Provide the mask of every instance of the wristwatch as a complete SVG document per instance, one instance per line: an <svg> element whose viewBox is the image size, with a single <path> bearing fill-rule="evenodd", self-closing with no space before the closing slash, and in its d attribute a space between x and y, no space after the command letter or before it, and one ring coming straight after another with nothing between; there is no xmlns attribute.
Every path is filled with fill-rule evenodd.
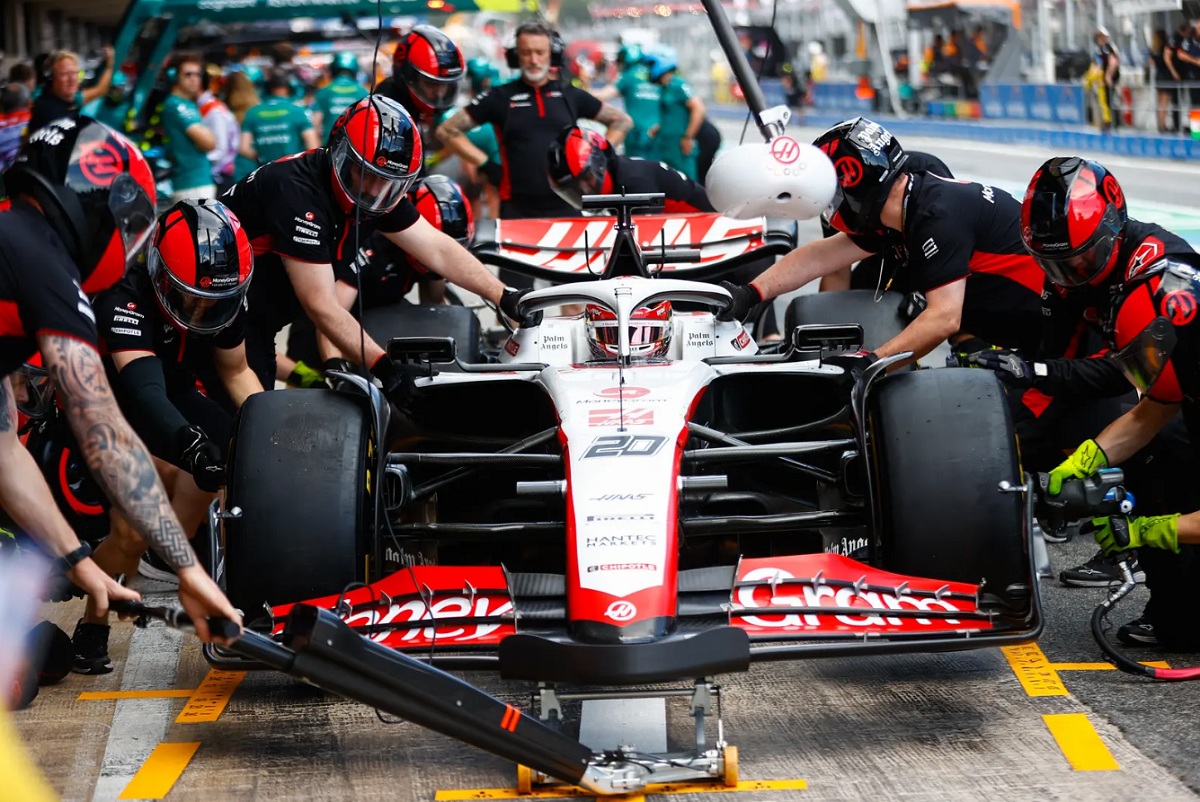
<svg viewBox="0 0 1200 802"><path fill-rule="evenodd" d="M93 554L93 550L89 544L85 543L77 549L57 559L57 565L63 574L65 574L72 570L75 566L84 560L91 558Z"/></svg>

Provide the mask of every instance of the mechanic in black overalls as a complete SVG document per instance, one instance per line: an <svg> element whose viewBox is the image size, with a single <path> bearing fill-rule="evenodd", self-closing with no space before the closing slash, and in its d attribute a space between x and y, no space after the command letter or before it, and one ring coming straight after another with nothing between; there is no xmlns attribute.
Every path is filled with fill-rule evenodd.
<svg viewBox="0 0 1200 802"><path fill-rule="evenodd" d="M180 202L161 215L144 262L134 265L115 286L96 297L94 304L104 366L122 411L153 456L182 470L168 478L172 504L187 534L197 532L218 489L225 483L225 453L232 434L233 412L248 395L263 389L246 362L243 340L245 295L253 265L250 244L235 218L218 202L209 200ZM120 520L96 550L97 559L110 570L175 584L178 577ZM99 673L108 666L106 617L85 615L81 627L96 626L96 636L76 645L76 672ZM224 407L211 397L218 392L227 399ZM203 378L206 394L197 389Z"/></svg>
<svg viewBox="0 0 1200 802"><path fill-rule="evenodd" d="M1125 197L1114 175L1097 162L1072 157L1051 159L1041 166L1030 182L1022 208L1024 243L1048 276L1043 294L1044 354L1066 358L1037 360L1003 352L978 354L977 363L995 369L1004 382L1024 390L1024 409L1043 422L1039 453L1070 449L1115 418L1113 404L1096 400L1117 396L1116 414L1136 401L1116 364L1106 356L1116 318L1114 302L1127 284L1163 258L1194 259L1194 251L1183 239L1159 226L1128 218ZM1178 468L1192 458L1183 425L1177 421L1166 425L1150 447L1124 462L1127 486L1136 494L1139 515L1187 508L1196 495L1195 471ZM1088 562L1060 573L1063 584L1104 588L1120 576L1113 562L1098 554ZM1117 636L1127 642L1143 640L1154 630L1148 616L1122 627ZM1057 472L1091 463L1097 454L1087 440ZM1177 584L1170 576L1157 581L1151 564L1133 566L1140 580L1143 568L1152 585ZM1055 414L1065 404L1091 414Z"/></svg>
<svg viewBox="0 0 1200 802"><path fill-rule="evenodd" d="M544 168L552 191L573 208L581 211L583 195L661 193L665 195L663 214L682 214L702 212L715 212L703 186L661 162L618 155L609 141L597 131L571 125L562 129L551 144L544 158Z"/></svg>
<svg viewBox="0 0 1200 802"><path fill-rule="evenodd" d="M462 53L455 43L442 31L429 25L418 25L397 43L393 56L392 76L380 83L377 92L400 103L418 125L426 160L440 148L432 134L443 114L454 106L460 82L466 72Z"/></svg>
<svg viewBox="0 0 1200 802"><path fill-rule="evenodd" d="M345 307L357 315L356 301L361 286L363 310L402 304L414 286L418 287L419 301L423 304L442 304L446 302L445 284L441 277L376 231L354 253L348 252L334 267L338 300ZM470 207L460 186L447 176L432 175L418 181L408 196L422 218L466 248L470 247L474 234L474 222ZM333 368L341 370L346 367L340 357L321 357L316 341L315 330L306 318L292 323L288 341L288 358L296 361L297 367L288 381L294 386L317 386L324 383L323 375L306 367L321 364L324 373Z"/></svg>
<svg viewBox="0 0 1200 802"><path fill-rule="evenodd" d="M499 187L502 218L575 217L580 213L561 199L550 187L545 174L545 154L560 131L580 118L593 119L607 126L609 141L618 145L633 123L624 112L598 100L587 92L551 78L551 68L561 63L563 46L558 34L541 22L526 22L517 29L515 46L509 50L509 66L520 69L521 75L511 82L494 87L475 98L468 107L437 128L437 136L461 158L481 169ZM493 124L500 144L501 165L488 164L486 155L467 141L463 133L485 123Z"/></svg>
<svg viewBox="0 0 1200 802"><path fill-rule="evenodd" d="M859 117L833 127L813 143L833 160L840 182L831 207L830 223L839 231L834 237L812 241L789 253L750 284L725 284L733 296L733 305L725 314L742 318L753 305L801 287L812 280L845 268L873 254L898 249L901 257L892 273L882 276L879 288L924 293L928 304L899 335L878 347L868 360L910 350L920 359L948 337L953 345L978 350L992 346L1023 348L1036 354L1041 324L1040 291L1045 277L1022 246L1019 231L1020 205L1013 197L986 185L944 179L929 173L909 173L906 167L907 154L886 128Z"/></svg>
<svg viewBox="0 0 1200 802"><path fill-rule="evenodd" d="M35 460L17 438L15 398L8 377L38 351L54 383L65 417L96 480L115 507L123 512L132 528L169 562L179 576L179 600L197 623L198 635L208 641L207 617L216 616L240 622L240 617L197 561L144 446L121 414L104 373L98 349L95 316L87 296L114 285L141 251L153 227L155 187L149 166L135 146L88 116L55 120L34 134L3 179L14 200L0 208L0 504L21 529L40 543L74 584L89 594L89 612L106 614L109 599L135 599L139 596L117 585L81 544L59 510Z"/></svg>
<svg viewBox="0 0 1200 802"><path fill-rule="evenodd" d="M221 199L240 219L256 255L256 276L249 290L246 347L250 365L265 386L273 386L275 375L275 335L304 312L340 353L367 368L381 382L388 399L405 404L408 382L384 351L338 301L333 266L378 231L440 275L499 306L506 315L514 318L521 291L506 287L460 245L422 219L406 196L422 165L422 147L411 117L397 102L382 96L369 96L346 109L333 128L328 146L279 160L258 169L227 191Z"/></svg>
<svg viewBox="0 0 1200 802"><path fill-rule="evenodd" d="M883 275L894 275L898 262L904 259L903 245L898 241L894 247L869 257L849 268L821 277L819 288L821 292L851 289L862 289L879 290ZM908 173L929 173L949 179L955 178L952 172L939 157L924 152L908 150L904 168ZM822 237L829 238L838 232L830 223L832 212L821 215ZM920 310L914 305L913 314Z"/></svg>
<svg viewBox="0 0 1200 802"><path fill-rule="evenodd" d="M1112 360L1143 396L1134 407L1082 446L1051 475L1051 486L1073 477L1084 478L1107 466L1124 467L1127 486L1133 487L1129 466L1152 454L1162 466L1155 477L1166 484L1143 483L1136 492L1136 517L1128 521L1129 543L1115 542L1111 518L1096 519L1084 528L1094 534L1104 554L1110 555L1134 547L1150 581L1151 597L1143 615L1118 629L1118 638L1127 645L1158 646L1174 651L1200 651L1200 511L1200 487L1196 484L1200 460L1200 328L1197 313L1200 296L1200 258L1194 255L1171 256L1143 266L1119 283L1109 344L1115 349ZM1144 467L1134 467L1135 474L1145 474Z"/></svg>

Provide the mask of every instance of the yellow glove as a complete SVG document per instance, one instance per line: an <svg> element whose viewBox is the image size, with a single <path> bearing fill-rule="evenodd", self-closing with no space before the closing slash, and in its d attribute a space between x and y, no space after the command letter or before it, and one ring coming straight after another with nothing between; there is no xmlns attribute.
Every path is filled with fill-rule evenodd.
<svg viewBox="0 0 1200 802"><path fill-rule="evenodd" d="M1098 444L1094 440L1090 439L1083 442L1070 457L1049 473L1048 492L1051 496L1058 495L1061 491L1064 480L1073 478L1082 479L1095 475L1099 471L1109 467L1106 455Z"/></svg>

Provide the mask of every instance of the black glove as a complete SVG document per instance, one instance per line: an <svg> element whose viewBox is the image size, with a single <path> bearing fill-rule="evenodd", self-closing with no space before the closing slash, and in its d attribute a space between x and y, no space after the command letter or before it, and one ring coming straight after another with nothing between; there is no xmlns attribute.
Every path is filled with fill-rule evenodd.
<svg viewBox="0 0 1200 802"><path fill-rule="evenodd" d="M904 294L898 308L899 315L910 322L924 312L927 307L928 303L924 294L917 291Z"/></svg>
<svg viewBox="0 0 1200 802"><path fill-rule="evenodd" d="M716 318L721 321L733 321L744 322L753 308L765 300L753 284L738 285L728 281L722 281L719 285L728 291L732 297L731 305L726 309L717 313Z"/></svg>
<svg viewBox="0 0 1200 802"><path fill-rule="evenodd" d="M855 353L845 354L837 354L822 357L822 363L835 365L841 367L847 371L856 383L868 368L880 359L874 352L863 349Z"/></svg>
<svg viewBox="0 0 1200 802"><path fill-rule="evenodd" d="M542 311L524 314L519 311L519 302L530 290L529 288L521 289L506 287L502 294L499 305L501 312L510 319L517 322L520 327L530 327L540 325L542 318Z"/></svg>
<svg viewBox="0 0 1200 802"><path fill-rule="evenodd" d="M489 159L482 165L478 167L478 170L491 185L498 188L502 182L503 174L503 170L501 165Z"/></svg>
<svg viewBox="0 0 1200 802"><path fill-rule="evenodd" d="M415 383L416 376L424 373L428 370L419 365L395 362L385 352L371 368L371 374L380 381L383 394L388 401L402 411L409 414L413 401L418 393Z"/></svg>
<svg viewBox="0 0 1200 802"><path fill-rule="evenodd" d="M181 444L179 461L192 475L198 487L207 492L217 492L226 482L226 473L219 448L198 427L188 426L176 433L176 442Z"/></svg>
<svg viewBox="0 0 1200 802"><path fill-rule="evenodd" d="M1038 363L1029 362L1012 350L986 350L972 355L970 359L971 363L987 369L993 370L1004 383L1010 386L1023 389L1036 386L1038 379ZM1044 364L1041 375L1045 375Z"/></svg>

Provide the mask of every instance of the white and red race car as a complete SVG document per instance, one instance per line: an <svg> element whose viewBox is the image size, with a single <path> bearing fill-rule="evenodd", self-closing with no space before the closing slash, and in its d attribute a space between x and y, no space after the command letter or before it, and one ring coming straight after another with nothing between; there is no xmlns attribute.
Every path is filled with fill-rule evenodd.
<svg viewBox="0 0 1200 802"><path fill-rule="evenodd" d="M586 316L550 316L512 333L494 363L465 361L449 337L394 338L388 354L419 369L414 400L401 419L366 381L347 375L340 390L298 390L254 395L241 411L231 452L223 574L230 597L263 632L289 643L283 622L296 603L337 617L359 641L433 660L441 669L481 669L539 683L543 718L555 715L554 687L584 685L620 696L626 686L683 680L708 693L713 675L744 672L754 661L987 647L1031 640L1042 626L1031 544L1031 518L1003 391L991 371L948 369L886 372L894 357L861 369L862 329L857 324L799 326L773 353L765 353L740 323L717 319L730 300L726 290L693 277L717 274L748 254L791 245L766 221L630 219L634 199L610 199L618 218L504 223L478 250L486 261L562 281L522 299L529 314L568 303L605 309L615 336L599 356ZM647 781L736 776L736 760L722 739L705 744L703 694L694 698L698 746L684 755L630 755L614 745L585 764L604 775L610 792L636 790ZM636 310L665 301L673 305L661 355L638 357ZM580 781L580 774L556 764L521 777ZM210 659L227 666L231 659L211 650Z"/></svg>

